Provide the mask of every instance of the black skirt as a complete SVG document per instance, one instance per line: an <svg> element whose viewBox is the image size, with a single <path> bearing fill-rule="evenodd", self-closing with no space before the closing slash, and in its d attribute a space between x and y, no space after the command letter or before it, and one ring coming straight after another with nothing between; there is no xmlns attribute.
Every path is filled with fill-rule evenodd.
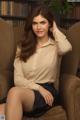
<svg viewBox="0 0 80 120"><path fill-rule="evenodd" d="M28 117L38 117L42 115L48 111L50 109L55 106L60 104L60 99L58 91L55 89L53 83L46 83L42 84L38 84L44 87L46 89L50 91L54 98L54 101L52 106L50 106L47 104L46 103L43 97L38 91L34 90L33 90L35 95L35 99L32 111L28 112L24 112L24 116L25 115Z"/></svg>

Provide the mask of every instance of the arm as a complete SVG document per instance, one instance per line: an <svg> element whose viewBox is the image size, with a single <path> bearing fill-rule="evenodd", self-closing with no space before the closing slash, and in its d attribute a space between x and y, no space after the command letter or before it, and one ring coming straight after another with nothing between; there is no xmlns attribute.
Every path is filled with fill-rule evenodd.
<svg viewBox="0 0 80 120"><path fill-rule="evenodd" d="M53 33L54 37L57 42L58 46L58 51L59 55L62 55L66 53L67 52L72 50L72 47L70 43L67 39L65 35L59 30L55 22L53 22Z"/></svg>
<svg viewBox="0 0 80 120"><path fill-rule="evenodd" d="M19 58L15 58L14 65L14 84L21 87L33 89L38 90L39 89L39 85L35 83L32 81L27 80L27 78L25 78L22 70L21 60Z"/></svg>

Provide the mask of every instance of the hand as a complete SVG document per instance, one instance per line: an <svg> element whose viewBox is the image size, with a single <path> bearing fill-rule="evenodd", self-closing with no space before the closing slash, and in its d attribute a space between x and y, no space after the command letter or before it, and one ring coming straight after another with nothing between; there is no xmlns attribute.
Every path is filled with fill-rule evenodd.
<svg viewBox="0 0 80 120"><path fill-rule="evenodd" d="M58 28L55 21L53 21L53 25L50 29L50 31L54 34L55 29Z"/></svg>
<svg viewBox="0 0 80 120"><path fill-rule="evenodd" d="M41 86L40 85L39 90L40 94L42 95L47 105L48 104L50 106L52 106L54 99L51 93L47 90Z"/></svg>

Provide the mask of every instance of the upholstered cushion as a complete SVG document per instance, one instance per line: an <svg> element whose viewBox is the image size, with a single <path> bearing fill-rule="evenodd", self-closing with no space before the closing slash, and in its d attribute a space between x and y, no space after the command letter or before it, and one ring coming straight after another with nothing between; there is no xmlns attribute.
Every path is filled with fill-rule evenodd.
<svg viewBox="0 0 80 120"><path fill-rule="evenodd" d="M67 31L67 37L72 45L72 51L67 54L65 54L67 55L63 57L62 66L63 69L62 70L63 73L75 74L74 75L76 74L80 59L80 22L78 22L76 23L70 27Z"/></svg>
<svg viewBox="0 0 80 120"><path fill-rule="evenodd" d="M0 20L0 91L1 89L0 94L0 100L5 97L6 97L8 90L9 86L10 86L9 82L11 83L12 80L13 82L12 74L13 76L13 65L15 53L16 50L15 45L15 41L13 37L13 30L12 25L6 22L5 20L1 19Z"/></svg>
<svg viewBox="0 0 80 120"><path fill-rule="evenodd" d="M57 106L55 107L50 110L45 114L42 116L38 118L28 118L24 117L23 120L27 120L25 119L30 120L67 120L66 114L64 109L60 106Z"/></svg>
<svg viewBox="0 0 80 120"><path fill-rule="evenodd" d="M8 23L2 19L0 19L0 54L1 52L0 57L0 69L4 69L2 68L6 69L9 68L7 69L12 69L12 66L14 54L13 54L15 46L15 42L13 36L13 32L11 24Z"/></svg>
<svg viewBox="0 0 80 120"><path fill-rule="evenodd" d="M6 93L8 89L8 84L6 78L4 74L0 74L0 99L3 99L4 98ZM3 88L3 86L4 86L4 87Z"/></svg>

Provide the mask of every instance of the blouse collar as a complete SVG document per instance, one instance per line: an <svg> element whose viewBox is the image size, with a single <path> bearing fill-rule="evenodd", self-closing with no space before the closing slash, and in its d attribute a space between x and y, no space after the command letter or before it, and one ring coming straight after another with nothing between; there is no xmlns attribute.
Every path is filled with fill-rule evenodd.
<svg viewBox="0 0 80 120"><path fill-rule="evenodd" d="M50 37L49 40L40 47L41 48L45 47L49 45L54 45L55 44L55 40L52 40Z"/></svg>

